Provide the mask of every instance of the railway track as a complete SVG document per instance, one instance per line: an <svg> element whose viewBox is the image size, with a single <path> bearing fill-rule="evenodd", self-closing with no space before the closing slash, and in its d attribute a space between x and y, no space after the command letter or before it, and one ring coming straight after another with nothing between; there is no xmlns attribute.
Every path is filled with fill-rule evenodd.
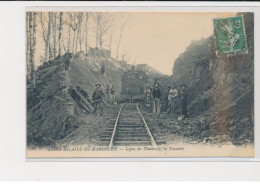
<svg viewBox="0 0 260 188"><path fill-rule="evenodd" d="M116 146L150 146L157 147L157 145L143 116L139 109L138 104L137 104L126 103L122 104L119 111L114 123L113 128L110 124L110 131L112 128L112 135L109 142L109 147Z"/></svg>

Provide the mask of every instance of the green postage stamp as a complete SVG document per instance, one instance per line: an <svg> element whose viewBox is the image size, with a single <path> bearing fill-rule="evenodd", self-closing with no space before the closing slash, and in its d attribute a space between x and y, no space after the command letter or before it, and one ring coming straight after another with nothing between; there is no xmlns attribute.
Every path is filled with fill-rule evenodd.
<svg viewBox="0 0 260 188"><path fill-rule="evenodd" d="M247 51L247 46L245 34L244 21L242 16L237 16L235 17L223 18L219 18L213 19L215 36L216 40L217 49L216 54L218 55L222 53L229 54L246 53Z"/></svg>

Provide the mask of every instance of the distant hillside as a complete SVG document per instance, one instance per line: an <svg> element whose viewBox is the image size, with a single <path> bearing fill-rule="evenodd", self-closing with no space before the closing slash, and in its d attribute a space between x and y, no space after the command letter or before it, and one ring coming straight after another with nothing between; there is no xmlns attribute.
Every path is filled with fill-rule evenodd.
<svg viewBox="0 0 260 188"><path fill-rule="evenodd" d="M146 64L139 64L136 66L136 70L139 71L143 71L148 73L152 76L155 77L159 77L163 76L163 74L152 67Z"/></svg>

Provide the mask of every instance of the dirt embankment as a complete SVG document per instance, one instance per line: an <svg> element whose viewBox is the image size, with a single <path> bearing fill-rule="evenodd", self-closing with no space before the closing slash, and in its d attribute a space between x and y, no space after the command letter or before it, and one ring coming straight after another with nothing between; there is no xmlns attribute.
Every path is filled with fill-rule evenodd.
<svg viewBox="0 0 260 188"><path fill-rule="evenodd" d="M118 98L120 97L122 75L126 67L126 63L116 61L106 54L98 53L92 53L87 55L80 53L73 55L68 71L64 71L64 64L60 61L57 60L46 62L37 69L36 74L36 88L32 88L30 82L27 86L27 141L29 147L52 145L56 144L56 141L65 138L81 126L85 126L87 124L86 119L88 119L93 110L93 106L91 104L86 98L88 94L90 99L97 83L101 83L103 91L105 90L107 84L113 85ZM98 52L98 49L92 49L92 52Z"/></svg>

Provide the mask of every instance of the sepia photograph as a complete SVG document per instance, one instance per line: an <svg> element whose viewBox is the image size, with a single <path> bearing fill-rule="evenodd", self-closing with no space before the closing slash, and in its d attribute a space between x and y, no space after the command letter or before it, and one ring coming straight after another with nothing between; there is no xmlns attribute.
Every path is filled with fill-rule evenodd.
<svg viewBox="0 0 260 188"><path fill-rule="evenodd" d="M27 158L58 158L121 157L254 157L254 12L87 12L26 11L26 94L26 126Z"/></svg>

